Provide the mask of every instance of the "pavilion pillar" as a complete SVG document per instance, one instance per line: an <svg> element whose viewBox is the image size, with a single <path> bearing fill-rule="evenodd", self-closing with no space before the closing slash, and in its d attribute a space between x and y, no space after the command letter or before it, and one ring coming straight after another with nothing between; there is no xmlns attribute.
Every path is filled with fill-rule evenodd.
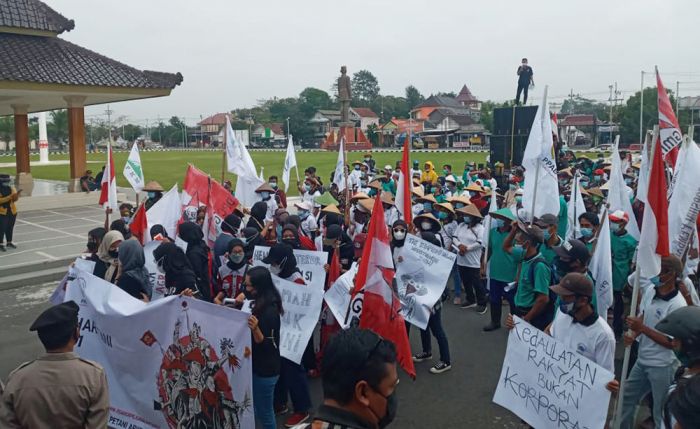
<svg viewBox="0 0 700 429"><path fill-rule="evenodd" d="M70 179L68 188L69 192L81 192L80 181L80 177L83 176L86 170L86 155L85 134L84 111L84 102L86 97L82 96L67 96L63 98L67 102L68 108L69 155L70 159Z"/></svg>
<svg viewBox="0 0 700 429"><path fill-rule="evenodd" d="M28 105L24 104L14 104L12 107L14 111L15 144L16 160L16 173L15 184L17 189L22 189L24 196L31 196L33 189L33 179L31 174L29 146L28 111Z"/></svg>

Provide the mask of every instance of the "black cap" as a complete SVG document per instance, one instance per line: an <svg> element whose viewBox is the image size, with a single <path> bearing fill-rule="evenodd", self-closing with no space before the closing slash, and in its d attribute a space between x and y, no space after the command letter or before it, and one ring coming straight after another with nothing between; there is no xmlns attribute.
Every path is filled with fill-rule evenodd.
<svg viewBox="0 0 700 429"><path fill-rule="evenodd" d="M284 259L286 257L293 253L292 248L285 244L280 243L275 245L271 247L268 255L261 261L265 264L277 264L281 263Z"/></svg>
<svg viewBox="0 0 700 429"><path fill-rule="evenodd" d="M557 256L561 258L566 258L571 261L576 260L580 261L583 264L587 264L590 258L590 254L585 244L579 240L575 239L571 239L563 242L560 246L554 247L554 250Z"/></svg>
<svg viewBox="0 0 700 429"><path fill-rule="evenodd" d="M681 340L689 339L693 336L700 341L700 307L692 306L688 306L677 309L670 313L655 326L658 331Z"/></svg>
<svg viewBox="0 0 700 429"><path fill-rule="evenodd" d="M546 228L549 226L554 225L558 225L558 217L552 214L545 214L535 220L533 223L541 228Z"/></svg>
<svg viewBox="0 0 700 429"><path fill-rule="evenodd" d="M29 331L40 331L51 328L69 327L66 325L76 326L78 322L78 318L79 306L73 301L68 301L50 308L41 313L31 326Z"/></svg>
<svg viewBox="0 0 700 429"><path fill-rule="evenodd" d="M550 286L550 289L558 295L563 296L569 296L576 295L592 297L593 291L593 283L587 275L579 273L569 273L562 277L558 285Z"/></svg>

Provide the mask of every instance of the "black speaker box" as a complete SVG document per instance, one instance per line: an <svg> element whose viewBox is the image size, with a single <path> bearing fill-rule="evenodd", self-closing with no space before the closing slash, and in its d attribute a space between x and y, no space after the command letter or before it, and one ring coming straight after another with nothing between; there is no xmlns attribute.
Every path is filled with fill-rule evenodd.
<svg viewBox="0 0 700 429"><path fill-rule="evenodd" d="M507 169L513 166L521 164L528 137L537 112L537 106L522 106L524 107L495 108L493 112L494 125L493 133L490 139L490 163L500 162L504 164Z"/></svg>

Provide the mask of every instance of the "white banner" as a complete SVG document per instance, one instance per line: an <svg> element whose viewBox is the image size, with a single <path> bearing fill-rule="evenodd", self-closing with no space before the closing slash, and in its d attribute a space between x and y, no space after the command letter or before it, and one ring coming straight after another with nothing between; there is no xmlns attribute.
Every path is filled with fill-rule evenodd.
<svg viewBox="0 0 700 429"><path fill-rule="evenodd" d="M622 165L619 155L617 143L613 147L613 151L611 156L612 162L610 177L608 184L608 208L610 213L617 210L621 210L627 213L629 218L626 229L631 236L638 240L640 236L640 231L636 221L632 207L630 196L627 191L627 187L623 176Z"/></svg>
<svg viewBox="0 0 700 429"><path fill-rule="evenodd" d="M54 305L64 302L66 290L68 283L74 279L76 275L76 269L80 269L89 273L93 273L96 264L94 261L78 257L68 269L49 299L49 302Z"/></svg>
<svg viewBox="0 0 700 429"><path fill-rule="evenodd" d="M149 284L152 291L151 302L167 296L167 292L165 280L165 274L161 273L157 268L157 264L153 255L153 251L163 242L159 241L150 241L144 246L145 266L149 273Z"/></svg>
<svg viewBox="0 0 700 429"><path fill-rule="evenodd" d="M670 253L682 258L691 241L696 229L696 222L700 208L700 149L692 140L689 144L684 144L676 164L674 179L675 184L668 208L668 225L670 248Z"/></svg>
<svg viewBox="0 0 700 429"><path fill-rule="evenodd" d="M318 251L296 250L296 248L293 252L296 259L298 268L301 272L304 280L307 285L311 285L323 291L325 288L325 279L326 273L323 267L328 261L328 252ZM269 252L270 247L262 246L256 246L253 255L253 266L269 266L262 262Z"/></svg>
<svg viewBox="0 0 700 429"><path fill-rule="evenodd" d="M324 299L328 307L331 311L335 319L343 329L347 329L350 325L351 317L349 317L349 310L351 298L351 292L354 286L354 279L360 264L353 263L350 270L341 275L331 286L324 295Z"/></svg>
<svg viewBox="0 0 700 429"><path fill-rule="evenodd" d="M615 378L613 374L519 318L514 317L516 324L509 334L506 355L493 401L511 411L535 428L578 428L603 429L605 425L610 397L610 393L606 388L606 384Z"/></svg>
<svg viewBox="0 0 700 429"><path fill-rule="evenodd" d="M318 322L323 300L323 288L319 288L312 285L303 285L285 280L273 275L273 280L281 296L284 313L281 317L280 338L280 355L298 364L300 363L304 352Z"/></svg>
<svg viewBox="0 0 700 429"><path fill-rule="evenodd" d="M457 255L411 234L407 234L401 254L403 261L398 263L395 276L398 294L401 301L401 312L406 321L422 329L426 329L432 308L441 296L444 290Z"/></svg>
<svg viewBox="0 0 700 429"><path fill-rule="evenodd" d="M607 211L604 211L604 217L601 222L599 235L595 243L595 249L590 262L589 268L595 282L595 289L597 308L597 313L607 319L607 310L613 305L612 270L612 259L609 221Z"/></svg>
<svg viewBox="0 0 700 429"><path fill-rule="evenodd" d="M76 278L67 287L66 300L72 300L80 304L79 322L80 334L75 350L81 357L95 361L104 367L109 386L110 400L109 427L141 429L187 427L240 428L253 428L251 335L247 323L249 315L236 310L185 297L173 296L147 304L130 296L107 282L83 271L78 271Z"/></svg>

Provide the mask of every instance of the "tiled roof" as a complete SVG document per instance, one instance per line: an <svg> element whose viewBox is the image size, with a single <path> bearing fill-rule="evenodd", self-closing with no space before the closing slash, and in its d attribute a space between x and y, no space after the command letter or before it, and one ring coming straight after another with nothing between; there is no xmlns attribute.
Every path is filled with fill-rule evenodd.
<svg viewBox="0 0 700 429"><path fill-rule="evenodd" d="M559 124L559 126L591 126L600 121L595 118L594 115L578 114L573 114L565 117Z"/></svg>
<svg viewBox="0 0 700 429"><path fill-rule="evenodd" d="M218 113L216 114L211 116L204 119L197 124L198 125L224 125L226 122L226 113Z"/></svg>
<svg viewBox="0 0 700 429"><path fill-rule="evenodd" d="M37 0L0 0L0 26L13 28L46 31L59 34L65 31L71 31L74 27L74 21L66 18L42 2Z"/></svg>
<svg viewBox="0 0 700 429"><path fill-rule="evenodd" d="M477 99L471 92L465 84L462 89L456 98L457 101L465 103L474 102L478 101Z"/></svg>
<svg viewBox="0 0 700 429"><path fill-rule="evenodd" d="M99 86L153 89L172 89L181 83L183 78L179 72L175 74L150 71L141 71L61 39L52 37L43 37L4 33L0 33L0 80L11 81L90 86Z"/></svg>
<svg viewBox="0 0 700 429"><path fill-rule="evenodd" d="M366 118L378 118L378 115L369 108L353 107L352 110L356 112L358 116Z"/></svg>
<svg viewBox="0 0 700 429"><path fill-rule="evenodd" d="M425 107L450 107L459 108L463 107L456 99L448 96L440 96L432 95L422 103L415 107L414 109Z"/></svg>

